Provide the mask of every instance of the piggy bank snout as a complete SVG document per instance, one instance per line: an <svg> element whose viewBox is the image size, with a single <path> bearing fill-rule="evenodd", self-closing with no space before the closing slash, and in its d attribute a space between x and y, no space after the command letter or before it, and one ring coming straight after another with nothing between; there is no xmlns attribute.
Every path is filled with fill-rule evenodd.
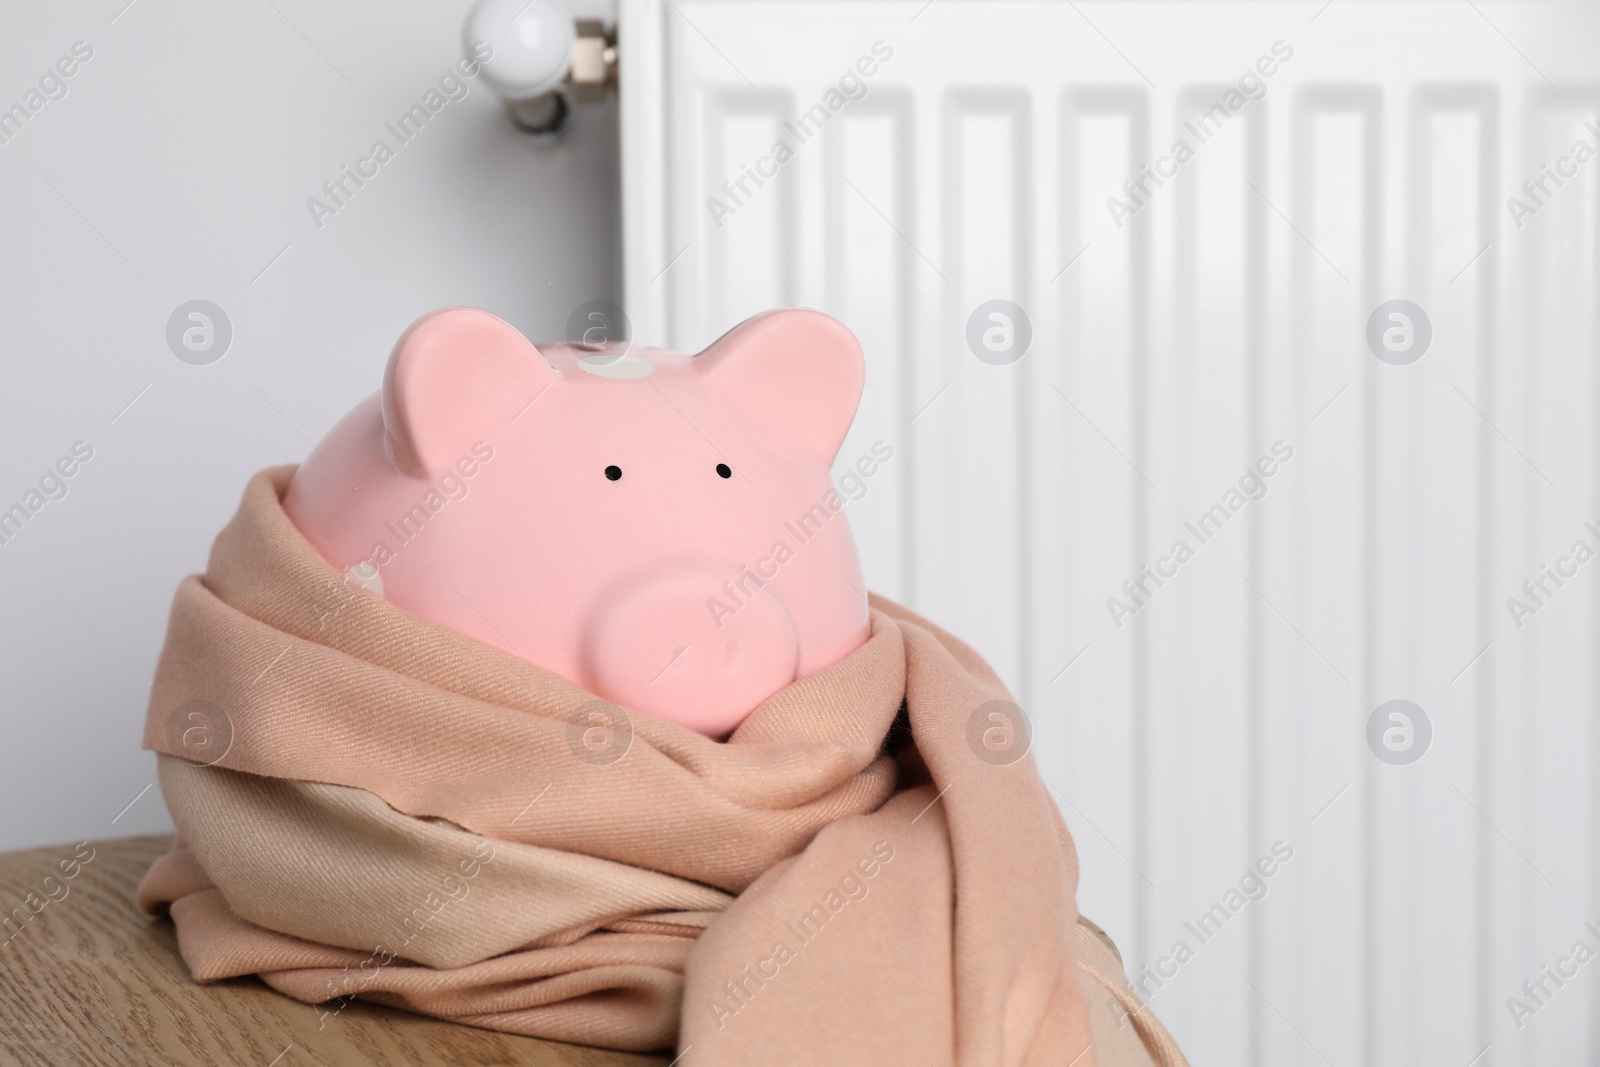
<svg viewBox="0 0 1600 1067"><path fill-rule="evenodd" d="M597 605L584 634L582 654L587 685L602 697L716 737L728 732L764 699L797 678L798 648L793 622L779 598L748 580L729 589L730 579L740 573L738 566L697 563L669 567L623 583Z"/></svg>

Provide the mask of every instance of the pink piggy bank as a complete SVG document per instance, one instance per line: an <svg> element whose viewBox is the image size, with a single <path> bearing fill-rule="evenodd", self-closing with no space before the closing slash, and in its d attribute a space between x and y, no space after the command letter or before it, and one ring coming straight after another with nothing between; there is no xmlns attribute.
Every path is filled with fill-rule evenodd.
<svg viewBox="0 0 1600 1067"><path fill-rule="evenodd" d="M535 347L505 321L478 309L448 308L420 317L395 344L380 391L339 422L295 474L283 503L292 521L331 565L415 615L495 645L618 703L716 737L728 733L764 699L789 683L833 664L867 639L868 619L857 553L829 471L858 405L865 375L861 348L846 326L819 312L799 309L764 312L737 326L698 355L556 344Z"/></svg>

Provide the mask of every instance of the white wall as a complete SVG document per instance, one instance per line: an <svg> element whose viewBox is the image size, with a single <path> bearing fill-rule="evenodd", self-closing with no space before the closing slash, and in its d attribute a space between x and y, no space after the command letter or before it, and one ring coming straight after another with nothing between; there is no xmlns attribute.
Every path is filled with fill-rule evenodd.
<svg viewBox="0 0 1600 1067"><path fill-rule="evenodd" d="M617 293L616 104L585 110L560 148L543 150L511 130L485 84L445 108L319 231L305 203L343 164L352 163L457 59L465 2L204 4L198 0L105 0L91 4L0 4L0 107L10 107L80 39L94 54L0 152L0 509L11 506L79 439L90 443L95 455L0 553L0 849L169 829L158 789L111 822L153 779L154 756L139 749L145 705L175 583L203 566L212 536L233 512L246 477L265 465L299 461L334 421L377 386L392 342L414 317L438 305L469 304L495 311L535 339L559 337L574 306ZM211 299L230 317L235 335L226 357L207 367L179 362L164 340L169 313L191 298Z"/></svg>

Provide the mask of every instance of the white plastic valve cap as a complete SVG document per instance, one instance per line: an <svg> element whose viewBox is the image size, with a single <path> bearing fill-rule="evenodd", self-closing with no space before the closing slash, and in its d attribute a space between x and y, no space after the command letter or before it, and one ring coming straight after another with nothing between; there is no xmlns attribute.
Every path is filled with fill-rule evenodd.
<svg viewBox="0 0 1600 1067"><path fill-rule="evenodd" d="M469 13L463 31L463 48L469 56L486 44L492 51L482 66L483 78L508 102L528 101L554 90L566 76L571 65L576 37L573 17L560 0L480 0Z"/></svg>

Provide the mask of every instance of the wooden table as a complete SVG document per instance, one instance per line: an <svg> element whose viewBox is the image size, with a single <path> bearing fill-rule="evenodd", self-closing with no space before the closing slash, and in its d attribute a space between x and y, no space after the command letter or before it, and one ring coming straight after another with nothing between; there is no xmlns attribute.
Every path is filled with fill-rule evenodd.
<svg viewBox="0 0 1600 1067"><path fill-rule="evenodd" d="M577 1067L667 1065L667 1057L638 1056L496 1033L359 1002L323 1021L315 1008L279 994L252 977L200 986L192 980L179 957L172 923L145 918L132 903L135 885L154 857L167 848L168 836L94 842L95 856L66 886L69 892L24 923L0 929L0 1065L231 1065L297 1067L361 1064ZM71 845L0 854L0 920L33 893L44 899L43 880L74 852Z"/></svg>

